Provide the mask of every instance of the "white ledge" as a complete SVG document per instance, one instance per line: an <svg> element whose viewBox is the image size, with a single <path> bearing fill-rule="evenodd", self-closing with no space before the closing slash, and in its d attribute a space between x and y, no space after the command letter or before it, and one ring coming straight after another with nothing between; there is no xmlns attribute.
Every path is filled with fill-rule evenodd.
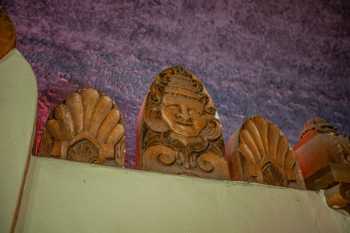
<svg viewBox="0 0 350 233"><path fill-rule="evenodd" d="M28 158L30 154L30 148L36 113L37 95L36 79L30 65L26 61L24 57L14 48L4 57L0 61L0 141L0 211L0 232L9 232L13 224L18 207L18 200L20 196L23 178L24 176Z"/></svg>
<svg viewBox="0 0 350 233"><path fill-rule="evenodd" d="M272 232L285 233L341 233L350 232L350 218L329 208L326 204L322 193L248 183L225 181L221 181L163 174L87 164L62 160L38 157L32 157L30 172L26 186L21 213L17 227L17 232L36 233L40 232L51 233L73 232L78 233L115 232L180 233Z"/></svg>

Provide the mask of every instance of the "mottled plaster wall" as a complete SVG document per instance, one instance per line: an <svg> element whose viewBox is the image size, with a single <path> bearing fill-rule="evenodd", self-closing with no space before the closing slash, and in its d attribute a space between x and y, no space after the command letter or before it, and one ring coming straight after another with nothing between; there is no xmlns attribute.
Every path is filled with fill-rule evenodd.
<svg viewBox="0 0 350 233"><path fill-rule="evenodd" d="M32 65L38 79L40 95L39 110L39 130L43 125L49 109L64 98L67 94L80 87L92 86L113 97L121 109L127 130L127 149L129 165L133 164L135 149L135 122L137 113L153 77L165 67L176 64L182 64L199 76L214 99L224 126L225 139L241 125L244 118L254 114L263 115L279 125L288 136L292 144L297 141L298 134L305 121L314 116L321 116L331 121L344 131L350 133L350 5L347 0L342 1L308 0L280 1L247 0L189 1L128 1L96 0L74 1L68 0L46 1L4 0L3 4L7 9L17 28L17 46Z"/></svg>

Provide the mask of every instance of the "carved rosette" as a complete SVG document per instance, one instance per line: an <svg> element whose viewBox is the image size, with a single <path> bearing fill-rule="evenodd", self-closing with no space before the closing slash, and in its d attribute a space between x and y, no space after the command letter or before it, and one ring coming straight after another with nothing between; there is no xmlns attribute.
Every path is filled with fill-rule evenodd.
<svg viewBox="0 0 350 233"><path fill-rule="evenodd" d="M15 28L9 17L6 13L4 9L0 7L0 59L6 55L11 49L15 48L16 42L16 35Z"/></svg>
<svg viewBox="0 0 350 233"><path fill-rule="evenodd" d="M221 125L215 115L216 111L211 99L199 79L181 66L176 66L162 71L155 79L151 86L140 113L139 130L139 139L137 166L141 169L157 171L175 174L181 174L220 179L229 179L229 174L228 165L224 158L224 144Z"/></svg>
<svg viewBox="0 0 350 233"><path fill-rule="evenodd" d="M117 106L110 97L103 95L93 88L79 90L71 95L61 104L55 107L54 111L50 115L47 121L42 140L40 150L40 155L49 156L76 161L102 164L114 160L118 166L123 166L125 157L125 132L120 113Z"/></svg>
<svg viewBox="0 0 350 233"><path fill-rule="evenodd" d="M277 126L264 118L259 116L255 116L248 119L244 122L242 126L231 138L227 148L227 159L231 161L231 175L233 180L238 180L249 181L279 186L303 187L303 182L296 162L294 153L289 146L288 141L286 137Z"/></svg>

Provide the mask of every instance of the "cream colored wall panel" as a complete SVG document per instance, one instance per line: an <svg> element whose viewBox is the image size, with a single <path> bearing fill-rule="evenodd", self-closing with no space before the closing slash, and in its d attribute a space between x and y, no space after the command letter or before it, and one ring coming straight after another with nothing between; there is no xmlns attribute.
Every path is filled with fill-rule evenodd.
<svg viewBox="0 0 350 233"><path fill-rule="evenodd" d="M198 178L168 175L156 173L114 168L46 158L33 158L31 165L30 181L27 185L22 215L16 232L27 233L36 233L40 232L51 233L94 233L98 232L109 233L115 232L128 233L144 232L155 233L253 233L257 232L296 233L335 233L350 232L350 219L329 208L324 201L321 193L253 184L225 181L208 180Z"/></svg>
<svg viewBox="0 0 350 233"><path fill-rule="evenodd" d="M0 60L0 153L0 233L9 232L15 212L27 161L30 146L35 118L37 95L36 80L30 65L26 61L22 55L14 48L10 53Z"/></svg>

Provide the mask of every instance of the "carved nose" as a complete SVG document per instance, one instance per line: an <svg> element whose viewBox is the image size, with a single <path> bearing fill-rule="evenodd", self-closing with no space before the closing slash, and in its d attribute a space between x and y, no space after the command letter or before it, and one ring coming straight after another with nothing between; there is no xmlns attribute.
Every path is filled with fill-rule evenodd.
<svg viewBox="0 0 350 233"><path fill-rule="evenodd" d="M185 106L180 106L180 110L176 115L177 118L180 119L187 121L190 121L191 119L191 117L189 113L189 109Z"/></svg>

